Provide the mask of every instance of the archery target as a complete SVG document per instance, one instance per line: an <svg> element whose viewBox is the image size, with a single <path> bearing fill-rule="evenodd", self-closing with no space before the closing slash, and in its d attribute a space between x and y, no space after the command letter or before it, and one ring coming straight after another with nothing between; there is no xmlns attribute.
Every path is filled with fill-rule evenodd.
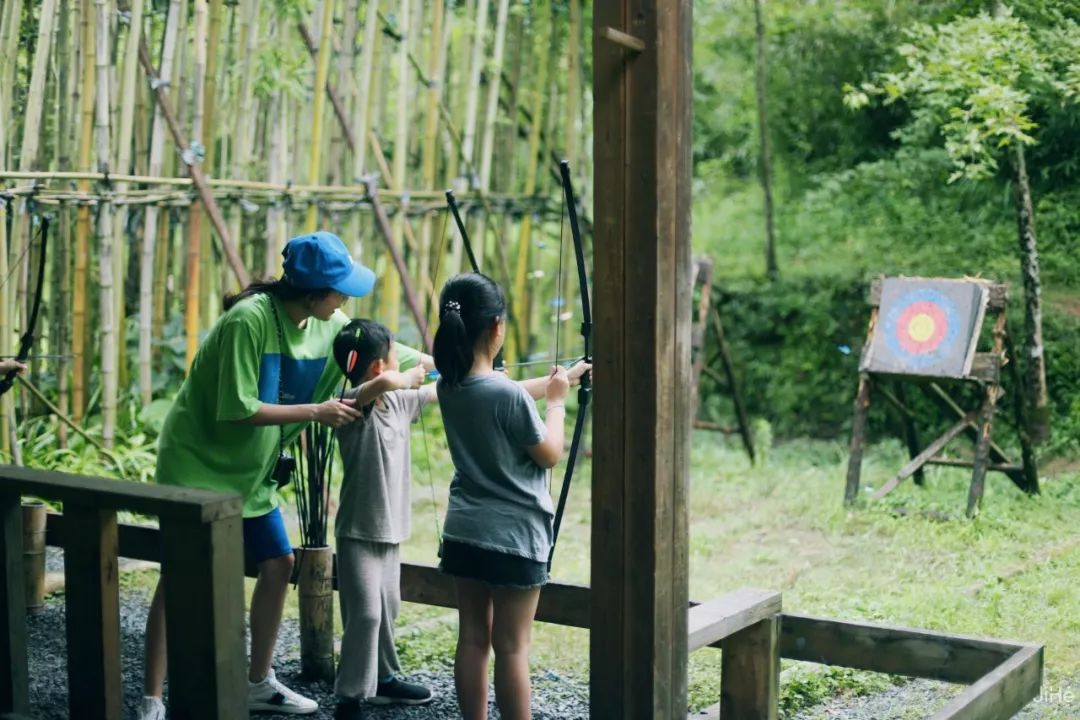
<svg viewBox="0 0 1080 720"><path fill-rule="evenodd" d="M950 377L963 377L969 372L985 308L985 290L977 281L935 280L916 278L887 278L882 281L882 289L879 318L862 368L872 372Z"/></svg>

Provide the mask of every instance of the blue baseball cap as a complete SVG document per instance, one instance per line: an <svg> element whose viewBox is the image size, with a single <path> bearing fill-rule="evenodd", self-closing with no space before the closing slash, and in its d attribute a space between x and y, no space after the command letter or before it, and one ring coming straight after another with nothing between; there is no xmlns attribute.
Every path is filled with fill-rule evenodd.
<svg viewBox="0 0 1080 720"><path fill-rule="evenodd" d="M354 261L344 244L337 236L329 232L319 231L295 237L289 240L282 251L285 277L293 285L299 288L315 290L329 288L351 297L362 297L372 292L376 277L372 270Z"/></svg>

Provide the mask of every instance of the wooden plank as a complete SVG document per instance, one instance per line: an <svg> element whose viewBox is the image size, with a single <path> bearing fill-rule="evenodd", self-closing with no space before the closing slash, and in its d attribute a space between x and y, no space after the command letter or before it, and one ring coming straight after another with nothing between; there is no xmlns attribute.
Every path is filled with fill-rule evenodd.
<svg viewBox="0 0 1080 720"><path fill-rule="evenodd" d="M748 415L741 391L741 388L737 381L734 369L734 365L718 309L713 307L711 321L717 341L719 354L726 379L731 392L733 403L735 407L739 430L745 449L752 463L756 462L756 455Z"/></svg>
<svg viewBox="0 0 1080 720"><path fill-rule="evenodd" d="M543 622L588 629L590 623L590 589L586 586L557 583L552 582L545 586L541 592L535 620ZM443 573L433 566L403 563L401 567L401 583L402 599L406 601L451 608L456 608L456 596L453 578Z"/></svg>
<svg viewBox="0 0 1080 720"><path fill-rule="evenodd" d="M711 295L713 264L711 258L705 256L694 260L693 287L698 289L699 296L694 323L692 327L691 410L691 417L697 419L699 414L701 376L706 360L705 346L707 335L708 319L711 302Z"/></svg>
<svg viewBox="0 0 1080 720"><path fill-rule="evenodd" d="M781 611L782 596L780 592L751 588L741 588L718 598L690 608L688 620L688 650L692 652L700 648L720 641Z"/></svg>
<svg viewBox="0 0 1080 720"><path fill-rule="evenodd" d="M33 469L0 464L0 483L23 494L86 507L131 511L143 514L202 522L238 515L242 512L243 498L206 490L85 476L55 471Z"/></svg>
<svg viewBox="0 0 1080 720"><path fill-rule="evenodd" d="M932 382L928 384L919 383L919 387L925 394L947 413L951 414L958 419L964 417L966 413L948 394L938 383ZM997 444L991 441L990 448L990 457L996 464L1011 465L1011 460ZM978 437L977 429L973 423L965 427L965 432L973 441L977 441ZM1011 476L1013 480L1019 484L1024 479Z"/></svg>
<svg viewBox="0 0 1080 720"><path fill-rule="evenodd" d="M1008 285L1003 283L983 282L988 292L987 311L991 311L1002 310L1006 307L1008 295ZM871 283L867 303L875 307L880 305L881 290L883 277L879 277L874 279Z"/></svg>
<svg viewBox="0 0 1080 720"><path fill-rule="evenodd" d="M779 643L780 625L777 615L737 632L723 641L722 648L720 717L725 719L750 720L775 720L778 716L778 696L780 665Z"/></svg>
<svg viewBox="0 0 1080 720"><path fill-rule="evenodd" d="M1025 646L1000 641L877 624L841 621L785 613L781 615L781 631L780 652L783 658L892 674L966 684L976 682Z"/></svg>
<svg viewBox="0 0 1080 720"><path fill-rule="evenodd" d="M990 673L979 680L932 716L932 720L1008 720L1040 694L1043 670L1043 646L1026 646Z"/></svg>
<svg viewBox="0 0 1080 720"><path fill-rule="evenodd" d="M963 431L965 427L973 421L974 413L970 413L962 419L933 442L921 453L910 461L892 478L883 485L873 496L875 500L880 499L895 489L898 485L940 452L944 447Z"/></svg>
<svg viewBox="0 0 1080 720"><path fill-rule="evenodd" d="M998 382L1000 377L1001 361L1000 355L992 353L987 353L979 352L974 355L971 369L969 377L988 383L994 383Z"/></svg>
<svg viewBox="0 0 1080 720"><path fill-rule="evenodd" d="M118 540L116 511L65 504L65 593L69 702L70 716L98 720L120 720L122 713L118 564Z"/></svg>
<svg viewBox="0 0 1080 720"><path fill-rule="evenodd" d="M164 561L163 567L166 608L166 627L170 693L170 717L176 720L228 720L247 716L247 665L244 610L241 518L237 516L204 524L186 523L172 519L162 519Z"/></svg>
<svg viewBox="0 0 1080 720"><path fill-rule="evenodd" d="M29 713L28 674L26 646L25 597L22 538L22 516L20 495L5 488L0 494L0 562L4 563L0 571L0 581L4 582L0 590L0 641L2 648L0 659L0 712Z"/></svg>

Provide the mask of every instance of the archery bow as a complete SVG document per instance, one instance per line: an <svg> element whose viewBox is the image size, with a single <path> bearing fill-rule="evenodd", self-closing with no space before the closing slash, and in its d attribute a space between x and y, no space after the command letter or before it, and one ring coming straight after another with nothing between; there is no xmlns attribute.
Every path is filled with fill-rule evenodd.
<svg viewBox="0 0 1080 720"><path fill-rule="evenodd" d="M451 212L460 235L473 272L480 275L480 270L468 235L460 214L453 190L447 190L445 194ZM498 371L505 371L505 365L502 347L494 357L493 368ZM509 308L507 304L507 322L511 320Z"/></svg>
<svg viewBox="0 0 1080 720"><path fill-rule="evenodd" d="M575 199L568 162L564 159L560 164L560 172L574 246L580 289L582 312L581 334L584 341L583 361L592 363L591 348L592 320L583 245L579 225ZM581 376L578 394L578 413L576 419L565 472L554 520L552 545L548 560L548 566L550 570L579 450L587 417L587 409L591 395L591 383L588 372Z"/></svg>
<svg viewBox="0 0 1080 720"><path fill-rule="evenodd" d="M43 216L40 234L41 238L40 258L37 276L37 289L30 316L28 317L27 329L20 338L19 350L14 359L21 364L27 360L33 343L34 335L43 295L49 220ZM11 369L0 381L0 396L10 390L14 383L19 370Z"/></svg>

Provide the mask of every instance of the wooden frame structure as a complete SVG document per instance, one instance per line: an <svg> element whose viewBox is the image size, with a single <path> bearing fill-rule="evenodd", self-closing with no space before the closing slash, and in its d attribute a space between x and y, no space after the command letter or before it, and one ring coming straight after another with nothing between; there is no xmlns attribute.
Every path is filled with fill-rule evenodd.
<svg viewBox="0 0 1080 720"><path fill-rule="evenodd" d="M717 431L726 434L738 433L751 463L756 461L752 434L740 387L735 376L734 366L718 308L714 307L711 302L713 269L713 260L705 255L694 260L693 267L693 287L699 294L691 333L692 341L691 410L695 428ZM737 428L700 419L700 384L703 373L729 389L736 414ZM716 352L709 358L706 351L710 326L717 346ZM717 361L721 362L723 376L713 368Z"/></svg>
<svg viewBox="0 0 1080 720"><path fill-rule="evenodd" d="M1039 492L1038 477L1033 447L1026 430L1022 394L1017 390L1014 410L1022 451L1022 463L1017 466L991 438L993 417L1002 393L1001 374L1003 368L1008 368L1011 380L1019 389L1021 380L1006 322L1007 284L986 283L987 298L986 315L992 326L992 346L990 350L975 353L970 373L955 380L979 386L980 406L969 411L963 409L944 389L945 380L907 375L887 375L861 370L854 410L845 496L845 504L853 504L859 496L862 457L867 438L869 409L874 390L900 413L911 460L874 494L874 499L880 499L893 490L903 481L912 476L917 484L923 484L923 469L927 464L972 468L972 478L967 501L967 516L972 517L977 513L983 494L986 473L989 469L1005 474L1023 491L1034 494ZM920 449L915 413L909 407L904 384L914 384L955 421L953 425L924 449ZM871 310L867 338L862 352L865 359L879 318L883 278L876 278L871 285L869 300ZM970 460L946 458L940 454L949 443L962 433L968 434L974 442L974 457Z"/></svg>
<svg viewBox="0 0 1080 720"><path fill-rule="evenodd" d="M159 517L162 529L140 536L154 545L155 558L174 581L165 585L167 651L170 668L171 717L181 720L227 720L246 716L246 657L242 568L241 497L206 491L112 480L0 465L0 622L3 661L0 665L0 718L29 718L21 498L24 494L64 503L63 530L58 533L55 515L46 542L64 548L69 700L70 716L95 720L119 720L122 716L118 556L130 553L130 531L116 521L118 508Z"/></svg>

